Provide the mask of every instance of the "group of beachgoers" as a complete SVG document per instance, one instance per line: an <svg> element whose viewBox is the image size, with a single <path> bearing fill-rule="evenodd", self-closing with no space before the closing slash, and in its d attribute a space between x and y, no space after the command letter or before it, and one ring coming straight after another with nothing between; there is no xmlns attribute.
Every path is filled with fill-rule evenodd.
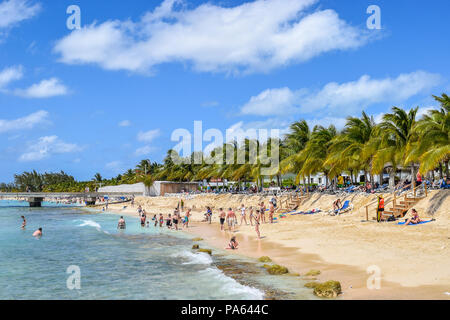
<svg viewBox="0 0 450 320"><path fill-rule="evenodd" d="M263 201L255 208L253 206L247 207L243 204L239 207L236 211L240 212L240 223L238 222L238 218L235 212L232 208L228 208L227 212L224 211L223 208L219 208L219 212L220 230L225 232L225 222L228 227L228 231L232 232L236 231L236 227L239 225L242 226L245 222L245 225L250 225L255 227L255 231L257 235L258 239L261 239L259 226L263 223L274 223L274 215L276 208L276 198L274 198L269 201L269 208L267 208ZM205 214L208 218L209 221L211 221L212 211L210 207L207 207L207 213ZM268 218L266 221L266 213L268 210ZM247 217L249 218L247 221Z"/></svg>
<svg viewBox="0 0 450 320"><path fill-rule="evenodd" d="M184 215L185 216L181 216L182 208L181 211L179 206L174 209L174 213L170 214L166 217L160 212L159 216L155 213L152 219L153 226L162 228L165 225L169 229L177 230L177 231L181 228L188 228L191 215L191 209L187 209ZM140 223L141 227L150 228L150 221L147 217L147 212L139 204L137 211L138 215L140 219ZM119 220L117 228L120 229L126 229L126 224L122 215ZM183 204L181 207L183 208Z"/></svg>
<svg viewBox="0 0 450 320"><path fill-rule="evenodd" d="M41 237L43 233L42 232L42 227L40 227L34 232L32 236L36 238L40 238ZM27 221L25 217L26 216L21 216L22 222L21 229L24 230L26 229Z"/></svg>

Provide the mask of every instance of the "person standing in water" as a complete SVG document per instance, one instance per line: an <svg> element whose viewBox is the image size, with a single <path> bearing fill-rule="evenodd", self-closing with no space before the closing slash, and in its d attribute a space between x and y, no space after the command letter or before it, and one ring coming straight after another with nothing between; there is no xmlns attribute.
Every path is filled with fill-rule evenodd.
<svg viewBox="0 0 450 320"><path fill-rule="evenodd" d="M118 222L117 230L118 229L122 230L126 229L126 223L123 217L124 216L121 216Z"/></svg>
<svg viewBox="0 0 450 320"><path fill-rule="evenodd" d="M37 237L38 238L42 236L42 228L40 228L33 233L33 237Z"/></svg>
<svg viewBox="0 0 450 320"><path fill-rule="evenodd" d="M21 216L22 220L23 220L22 223L21 229L25 229L27 221L26 223L26 220L24 216Z"/></svg>
<svg viewBox="0 0 450 320"><path fill-rule="evenodd" d="M189 209L186 211L185 218L185 222L184 227L189 228L189 221L191 214L191 209Z"/></svg>
<svg viewBox="0 0 450 320"><path fill-rule="evenodd" d="M232 208L229 208L227 216L227 223L229 227L229 231L233 231L234 227L236 223L236 216Z"/></svg>
<svg viewBox="0 0 450 320"><path fill-rule="evenodd" d="M161 228L163 225L164 221L164 217L162 213L160 213L159 220L159 227Z"/></svg>
<svg viewBox="0 0 450 320"><path fill-rule="evenodd" d="M249 208L249 218L251 226L253 226L253 220L255 219L253 207L251 205Z"/></svg>

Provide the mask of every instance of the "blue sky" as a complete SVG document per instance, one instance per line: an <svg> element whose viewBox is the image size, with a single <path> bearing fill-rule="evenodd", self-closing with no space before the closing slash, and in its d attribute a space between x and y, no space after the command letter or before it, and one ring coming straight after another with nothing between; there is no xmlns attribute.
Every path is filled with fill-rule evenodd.
<svg viewBox="0 0 450 320"><path fill-rule="evenodd" d="M341 129L348 115L358 115L364 110L379 117L394 105L410 108L419 105L422 112L437 105L430 96L449 91L450 66L447 13L450 9L450 2L446 0L425 1L331 0L204 1L84 1L0 0L0 163L0 181L12 181L14 173L35 169L39 171L65 171L80 179L90 179L98 171L108 178L132 167L142 158L162 161L167 150L177 144L170 139L174 129L184 128L192 132L194 120L203 120L203 129L216 128L224 132L227 128L275 128L284 130L290 122L305 118L313 124L334 124ZM81 30L68 31L66 8L74 3L81 8ZM381 30L369 30L366 26L368 5L378 5L381 10Z"/></svg>

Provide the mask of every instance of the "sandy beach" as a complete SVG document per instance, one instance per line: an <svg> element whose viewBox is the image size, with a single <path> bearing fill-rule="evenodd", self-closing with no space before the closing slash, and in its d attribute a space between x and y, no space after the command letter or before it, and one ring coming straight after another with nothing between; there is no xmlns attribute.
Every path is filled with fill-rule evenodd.
<svg viewBox="0 0 450 320"><path fill-rule="evenodd" d="M415 226L399 226L397 222L377 223L371 220L366 222L364 205L373 201L376 196L361 194L346 197L351 201L355 209L340 216L331 216L323 214L288 216L274 224L264 224L260 227L262 239L258 241L253 227L242 225L234 233L220 231L216 209L220 207L226 208L231 207L235 210L243 203L247 206L256 205L260 200L268 203L269 199L256 196L228 195L203 195L191 198L185 198L185 208L193 208L192 225L187 231L204 239L203 247L224 248L233 234L240 243L239 249L230 253L256 258L269 255L275 263L288 267L291 272L303 275L312 269L320 270L321 274L315 278L319 281L336 280L341 282L343 293L338 299L450 299L450 243L449 222L450 191L432 191L430 195L416 204L416 208L423 219L436 219L431 223ZM134 208L128 204L110 205L109 210L126 215L137 216L137 206L141 204L151 218L154 214L165 214L172 213L179 199L168 197L157 197L153 198L136 198ZM299 210L320 209L325 212L331 208L336 196L315 194L302 204ZM367 282L371 274L367 272L368 268L380 270L381 281L379 289L368 289ZM201 222L207 205L213 207L214 214L212 224Z"/></svg>

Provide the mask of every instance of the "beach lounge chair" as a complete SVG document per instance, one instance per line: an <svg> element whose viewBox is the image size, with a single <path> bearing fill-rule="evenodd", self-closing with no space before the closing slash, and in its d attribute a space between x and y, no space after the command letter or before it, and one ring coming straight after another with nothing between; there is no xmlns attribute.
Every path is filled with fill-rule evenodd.
<svg viewBox="0 0 450 320"><path fill-rule="evenodd" d="M345 204L339 209L334 211L335 214L339 215L343 213L353 209L353 205L351 204L349 200L347 200L343 203Z"/></svg>

